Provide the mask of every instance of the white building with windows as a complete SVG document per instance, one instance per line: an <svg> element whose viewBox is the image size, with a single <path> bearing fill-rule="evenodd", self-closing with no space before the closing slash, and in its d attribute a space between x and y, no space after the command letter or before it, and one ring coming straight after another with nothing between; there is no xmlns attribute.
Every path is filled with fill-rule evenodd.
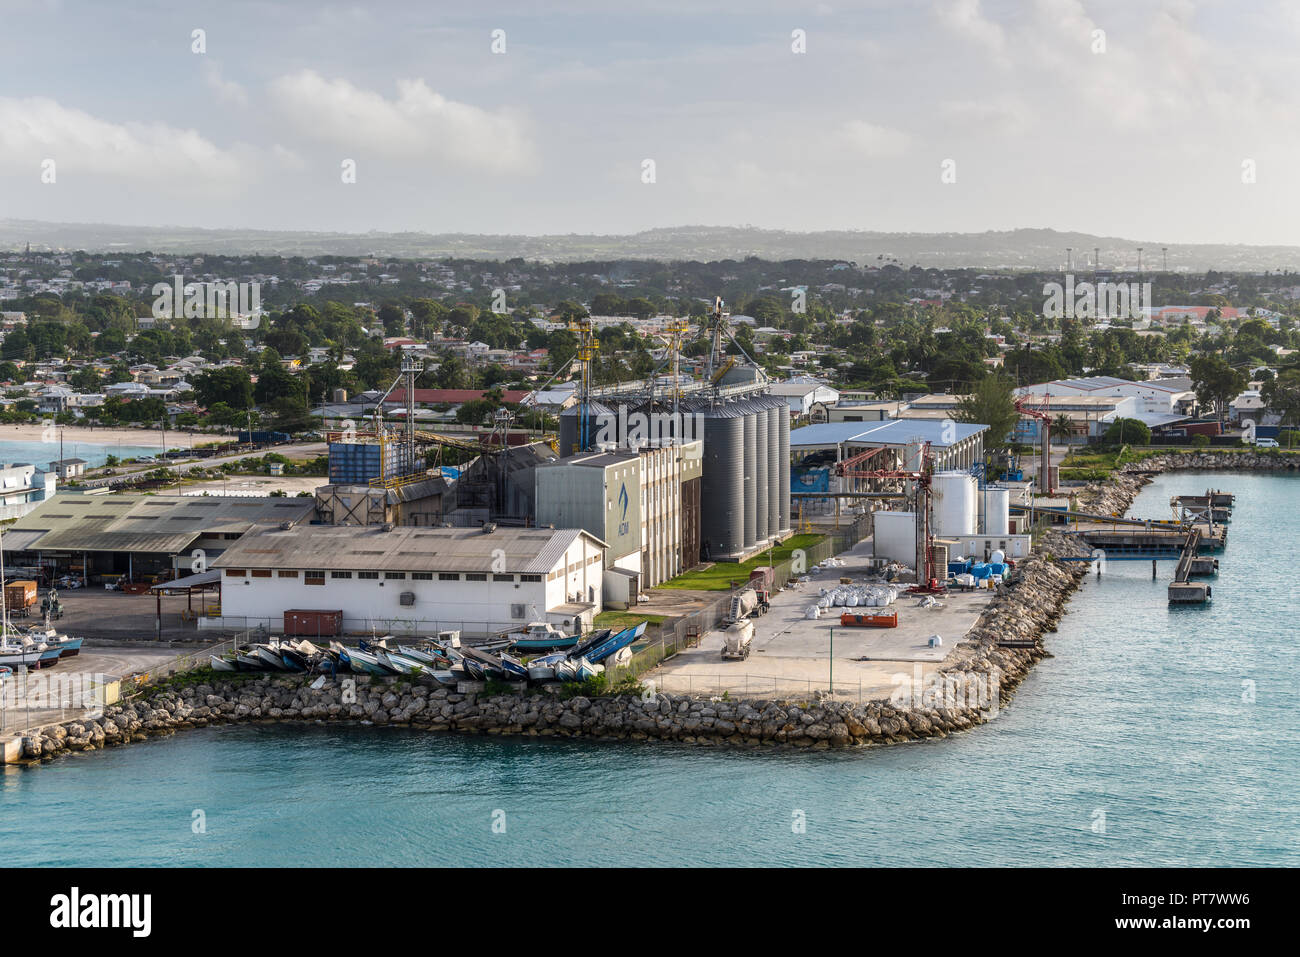
<svg viewBox="0 0 1300 957"><path fill-rule="evenodd" d="M605 542L580 529L482 527L478 528L373 527L292 525L251 530L211 564L221 572L221 618L203 622L210 627L241 628L263 626L273 632L281 631L286 610L342 611L345 633L430 634L457 628L468 636L492 635L536 621L548 621L563 629L588 629L601 610Z"/></svg>

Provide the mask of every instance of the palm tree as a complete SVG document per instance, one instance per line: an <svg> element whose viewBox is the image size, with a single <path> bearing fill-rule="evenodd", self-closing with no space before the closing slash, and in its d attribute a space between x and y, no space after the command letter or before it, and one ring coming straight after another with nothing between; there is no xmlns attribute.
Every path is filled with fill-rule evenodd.
<svg viewBox="0 0 1300 957"><path fill-rule="evenodd" d="M1064 444L1068 444L1069 438L1073 431L1073 421L1069 416L1064 413L1058 413L1052 421L1051 427L1054 434L1060 436Z"/></svg>

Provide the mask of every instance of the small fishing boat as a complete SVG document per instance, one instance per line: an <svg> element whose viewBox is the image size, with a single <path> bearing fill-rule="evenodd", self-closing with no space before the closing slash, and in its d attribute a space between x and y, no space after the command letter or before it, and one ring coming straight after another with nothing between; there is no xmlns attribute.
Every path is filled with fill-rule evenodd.
<svg viewBox="0 0 1300 957"><path fill-rule="evenodd" d="M510 645L518 651L541 651L565 649L571 648L579 642L579 636L566 634L548 622L531 622L523 631L510 636L513 640Z"/></svg>
<svg viewBox="0 0 1300 957"><path fill-rule="evenodd" d="M266 667L260 658L251 649L242 649L236 654L235 659L237 666L240 671L265 671Z"/></svg>
<svg viewBox="0 0 1300 957"><path fill-rule="evenodd" d="M605 629L594 632L567 652L567 658L574 659L583 655L587 650L605 640L612 634L612 629Z"/></svg>
<svg viewBox="0 0 1300 957"><path fill-rule="evenodd" d="M434 670L428 673L441 685L454 687L463 677L463 673L459 674L451 670Z"/></svg>
<svg viewBox="0 0 1300 957"><path fill-rule="evenodd" d="M395 669L391 669L378 659L376 655L357 649L349 649L347 653L349 661L349 666L353 672L360 674L368 674L374 676L385 676L398 673Z"/></svg>
<svg viewBox="0 0 1300 957"><path fill-rule="evenodd" d="M556 667L567 658L563 652L534 658L527 663L528 678L537 682L555 680L556 676Z"/></svg>
<svg viewBox="0 0 1300 957"><path fill-rule="evenodd" d="M647 626L647 622L643 621L637 625L622 631L586 651L585 656L589 662L595 664L629 646L642 636Z"/></svg>
<svg viewBox="0 0 1300 957"><path fill-rule="evenodd" d="M227 658L215 655L210 655L211 666L214 671L229 672L234 672L239 670L238 666L235 661Z"/></svg>
<svg viewBox="0 0 1300 957"><path fill-rule="evenodd" d="M20 665L32 668L39 666L42 650L39 646L32 644L26 645L5 643L0 645L0 665L15 667Z"/></svg>
<svg viewBox="0 0 1300 957"><path fill-rule="evenodd" d="M554 676L556 680L563 682L572 682L578 680L577 675L577 664L573 661L566 658L556 663L554 669Z"/></svg>
<svg viewBox="0 0 1300 957"><path fill-rule="evenodd" d="M508 680L527 680L529 676L529 670L519 660L508 654L503 652L498 657L505 675Z"/></svg>
<svg viewBox="0 0 1300 957"><path fill-rule="evenodd" d="M264 664L263 670L283 671L288 670L280 655L278 643L273 644L253 644L253 656Z"/></svg>
<svg viewBox="0 0 1300 957"><path fill-rule="evenodd" d="M477 660L467 657L462 659L461 663L467 676L470 680L481 681L486 677L482 666Z"/></svg>
<svg viewBox="0 0 1300 957"><path fill-rule="evenodd" d="M416 661L428 666L438 666L440 656L433 652L415 648L408 645L398 645L397 650L402 656Z"/></svg>
<svg viewBox="0 0 1300 957"><path fill-rule="evenodd" d="M425 670L425 664L406 657L394 651L372 645L373 652L378 662L395 673L407 675L416 674Z"/></svg>
<svg viewBox="0 0 1300 957"><path fill-rule="evenodd" d="M294 643L285 640L278 646L281 662L285 670L300 672L308 670L310 666L310 657L304 653L300 647L295 647Z"/></svg>
<svg viewBox="0 0 1300 957"><path fill-rule="evenodd" d="M471 647L461 647L462 662L468 666L471 662L477 665L485 678L503 680L506 676L506 670L500 658L496 656Z"/></svg>
<svg viewBox="0 0 1300 957"><path fill-rule="evenodd" d="M574 663L577 681L585 681L595 677L604 670L603 668L598 671L599 666L593 664L584 657L580 657Z"/></svg>

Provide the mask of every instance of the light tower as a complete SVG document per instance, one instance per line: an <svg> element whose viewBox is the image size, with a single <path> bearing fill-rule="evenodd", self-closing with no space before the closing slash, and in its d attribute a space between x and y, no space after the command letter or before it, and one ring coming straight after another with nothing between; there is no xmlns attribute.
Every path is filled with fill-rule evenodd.
<svg viewBox="0 0 1300 957"><path fill-rule="evenodd" d="M575 357L581 364L579 396L580 406L580 450L586 450L589 445L590 417L591 364L598 349L599 342L593 331L590 317L570 318L567 329L577 338Z"/></svg>
<svg viewBox="0 0 1300 957"><path fill-rule="evenodd" d="M666 329L671 338L672 368L673 381L672 386L672 392L674 423L674 429L678 428L679 418L680 384L679 374L680 356L682 340L691 330L689 320L685 317L673 317L668 323Z"/></svg>

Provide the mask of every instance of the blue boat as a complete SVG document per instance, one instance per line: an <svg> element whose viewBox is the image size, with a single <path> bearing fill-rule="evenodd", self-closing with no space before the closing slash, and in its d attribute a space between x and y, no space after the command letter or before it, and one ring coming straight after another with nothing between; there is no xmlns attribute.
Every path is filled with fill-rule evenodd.
<svg viewBox="0 0 1300 957"><path fill-rule="evenodd" d="M571 649L568 653L569 659L575 659L581 656L592 647L607 639L613 632L609 629L605 629L593 633L587 638Z"/></svg>
<svg viewBox="0 0 1300 957"><path fill-rule="evenodd" d="M602 661L638 640L644 633L648 623L644 621L637 625L620 632L587 651L585 656L588 661L594 664Z"/></svg>
<svg viewBox="0 0 1300 957"><path fill-rule="evenodd" d="M599 673L596 666L591 663L584 657L580 657L574 662L577 680L584 681L596 677Z"/></svg>
<svg viewBox="0 0 1300 957"><path fill-rule="evenodd" d="M502 668L505 674L506 679L511 680L526 680L529 676L528 669L518 660L507 654L503 653L498 656Z"/></svg>

